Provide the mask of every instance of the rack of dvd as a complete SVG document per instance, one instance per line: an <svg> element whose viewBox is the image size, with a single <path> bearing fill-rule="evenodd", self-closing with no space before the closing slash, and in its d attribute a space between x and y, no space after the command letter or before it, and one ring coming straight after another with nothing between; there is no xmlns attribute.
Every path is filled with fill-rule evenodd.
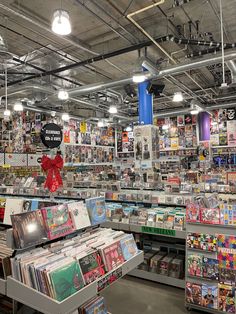
<svg viewBox="0 0 236 314"><path fill-rule="evenodd" d="M204 203L203 198L199 198L196 202L187 206L186 217L187 222L186 227L187 234L186 249L186 307L189 309L197 309L208 312L225 313L235 313L235 306L236 296L235 292L236 276L236 233L235 229L236 221L236 205L225 202L217 202L210 204Z"/></svg>
<svg viewBox="0 0 236 314"><path fill-rule="evenodd" d="M39 200L26 201L19 198L6 199L8 209L6 219L8 228L0 232L1 270L0 293L14 300L15 305L23 304L42 313L49 314L60 314L89 313L97 308L106 313L104 297L97 295L103 290L143 262L143 252L139 251L132 235L106 228L100 228L99 224L106 221L105 197L88 198L85 202L63 202ZM18 311L17 306L11 307L14 314Z"/></svg>

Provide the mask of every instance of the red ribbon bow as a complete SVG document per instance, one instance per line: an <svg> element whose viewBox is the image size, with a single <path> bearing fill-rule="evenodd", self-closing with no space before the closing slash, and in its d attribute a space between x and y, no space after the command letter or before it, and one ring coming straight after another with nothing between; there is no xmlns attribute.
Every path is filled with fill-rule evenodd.
<svg viewBox="0 0 236 314"><path fill-rule="evenodd" d="M50 159L48 156L44 155L42 158L41 166L43 170L47 172L47 176L46 181L44 187L49 189L51 192L55 192L60 186L63 186L62 178L61 177L59 169L60 170L61 170L63 166L63 161L62 157L58 154L54 159Z"/></svg>

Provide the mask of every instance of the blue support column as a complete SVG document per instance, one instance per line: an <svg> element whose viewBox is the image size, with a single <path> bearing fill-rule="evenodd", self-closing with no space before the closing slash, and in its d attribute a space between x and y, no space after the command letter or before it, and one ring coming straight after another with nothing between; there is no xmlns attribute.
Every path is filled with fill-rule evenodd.
<svg viewBox="0 0 236 314"><path fill-rule="evenodd" d="M147 90L148 84L149 86L149 81L145 81L142 83L138 84L139 98L139 124L142 125L146 125L153 124L153 95L148 93Z"/></svg>

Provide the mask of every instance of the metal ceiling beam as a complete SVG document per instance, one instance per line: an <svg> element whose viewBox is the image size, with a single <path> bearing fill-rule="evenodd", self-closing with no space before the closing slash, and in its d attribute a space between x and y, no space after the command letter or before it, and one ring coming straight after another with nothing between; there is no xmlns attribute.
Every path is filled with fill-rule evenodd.
<svg viewBox="0 0 236 314"><path fill-rule="evenodd" d="M150 40L139 44L134 45L114 51L104 54L99 55L88 59L58 68L51 70L47 71L43 70L43 73L37 74L39 75L34 75L24 78L21 80L17 80L9 83L9 86L17 84L26 81L40 77L43 77L49 75L54 75L61 72L71 69L84 66L95 63L96 62L104 60L117 56L127 53L142 49L142 48L150 46L154 43ZM160 43L168 41L173 41L173 37L174 36L170 35L168 36L160 37L155 39L156 42ZM198 44L199 46L199 40L198 42L194 41L190 42L190 40L188 40L190 45L191 44ZM208 46L212 43L210 42L203 42ZM213 42L212 44L217 45L219 44ZM232 45L234 44L230 44L228 45Z"/></svg>

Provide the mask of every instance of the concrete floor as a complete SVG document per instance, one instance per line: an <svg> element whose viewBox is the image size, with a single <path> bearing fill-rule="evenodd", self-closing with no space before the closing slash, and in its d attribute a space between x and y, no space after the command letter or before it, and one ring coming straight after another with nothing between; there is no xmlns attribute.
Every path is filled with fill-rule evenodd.
<svg viewBox="0 0 236 314"><path fill-rule="evenodd" d="M159 313L164 314L175 314L198 313L194 311L190 312L185 309L184 302L184 290L136 278L127 275L126 277L113 284L110 288L106 289L102 294L106 299L108 309L111 314L145 314L143 313L155 314Z"/></svg>

